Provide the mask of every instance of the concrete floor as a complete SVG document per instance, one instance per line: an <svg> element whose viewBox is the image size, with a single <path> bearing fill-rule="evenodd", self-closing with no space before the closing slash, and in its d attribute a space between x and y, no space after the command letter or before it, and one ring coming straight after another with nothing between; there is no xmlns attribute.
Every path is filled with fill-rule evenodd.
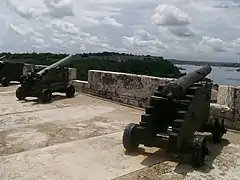
<svg viewBox="0 0 240 180"><path fill-rule="evenodd" d="M134 177L142 171L136 171L163 161L159 156L163 152L154 148L146 148L146 152L132 155L126 155L122 145L122 133L126 125L131 122L139 122L142 111L77 93L75 97L68 99L60 95L56 95L53 102L49 104L38 104L35 98L30 98L26 101L18 101L15 96L16 85L4 88L0 87L0 180L19 179L26 180L41 179L58 180L62 179L67 180L96 180L119 179L135 179ZM193 179L194 176L201 178L212 177L228 179L232 176L240 175L240 156L239 135L235 133L228 133L226 137L232 141L223 147L221 152L213 153L217 155L216 160L210 159L205 161L215 168L204 175L197 171L192 171L185 173L184 177ZM175 167L169 163L164 167ZM189 170L189 166L184 166L183 169ZM169 176L176 176L172 172ZM154 153L150 157L149 154Z"/></svg>

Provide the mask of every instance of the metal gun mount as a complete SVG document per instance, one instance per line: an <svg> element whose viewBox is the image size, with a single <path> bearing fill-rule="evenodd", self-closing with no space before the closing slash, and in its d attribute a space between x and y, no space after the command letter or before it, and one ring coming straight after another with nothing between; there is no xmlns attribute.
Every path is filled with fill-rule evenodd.
<svg viewBox="0 0 240 180"><path fill-rule="evenodd" d="M65 93L68 98L73 97L75 93L75 89L74 86L69 84L69 68L62 66L67 63L71 60L72 56L73 55L70 55L49 66L43 69L38 72L31 72L21 77L21 85L16 91L16 96L19 100L23 100L27 97L37 97L44 103L51 101L52 97L52 93L55 92Z"/></svg>
<svg viewBox="0 0 240 180"><path fill-rule="evenodd" d="M206 136L200 135L196 132L209 132L213 134L213 142L219 142L226 131L224 126L224 122L220 122L216 119L213 124L209 123L209 113L211 96L212 80L205 78L211 71L211 66L205 66L201 68L164 85L158 87L156 92L151 96L149 106L145 108L145 113L141 116L141 120L139 124L130 123L125 128L122 141L124 148L128 151L134 151L141 143L145 146L167 148L169 151L181 153L191 153L193 166L199 166L203 163L205 156L209 154L208 148L206 144L207 140ZM167 147L163 146L167 144Z"/></svg>

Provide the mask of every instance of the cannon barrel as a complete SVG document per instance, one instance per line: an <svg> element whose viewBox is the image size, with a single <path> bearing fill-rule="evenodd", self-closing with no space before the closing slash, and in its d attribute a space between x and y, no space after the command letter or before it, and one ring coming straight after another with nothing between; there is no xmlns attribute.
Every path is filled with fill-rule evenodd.
<svg viewBox="0 0 240 180"><path fill-rule="evenodd" d="M201 68L196 70L181 77L174 81L170 82L165 85L161 91L162 96L167 97L179 97L183 95L190 86L197 82L201 81L210 73L212 69L209 65L206 65Z"/></svg>
<svg viewBox="0 0 240 180"><path fill-rule="evenodd" d="M43 74L47 71L54 68L67 63L68 61L69 63L69 61L73 55L70 55L62 59L57 62L52 64L49 66L48 66L37 73L38 75L42 75Z"/></svg>
<svg viewBox="0 0 240 180"><path fill-rule="evenodd" d="M3 59L7 56L3 55L5 56L1 56L0 59Z"/></svg>

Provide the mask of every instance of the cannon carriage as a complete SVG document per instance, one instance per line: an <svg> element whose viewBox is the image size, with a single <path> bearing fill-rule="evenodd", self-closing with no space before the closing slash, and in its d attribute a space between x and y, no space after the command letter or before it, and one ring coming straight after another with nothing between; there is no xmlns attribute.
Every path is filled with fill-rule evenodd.
<svg viewBox="0 0 240 180"><path fill-rule="evenodd" d="M11 81L20 81L20 78L22 74L23 70L23 69L25 65L24 63L7 60L3 60L5 59L5 56L1 56L3 57L0 57L0 83L1 83L3 87L9 86L9 85Z"/></svg>
<svg viewBox="0 0 240 180"><path fill-rule="evenodd" d="M17 88L16 92L16 96L19 100L23 100L27 97L37 97L42 103L46 103L51 101L52 97L52 93L56 92L65 93L68 98L73 97L75 93L75 89L74 86L69 83L69 70L68 68L63 66L65 64L71 59L72 55L70 55L53 64L42 69L38 72L30 72L25 75L21 76L21 86Z"/></svg>
<svg viewBox="0 0 240 180"><path fill-rule="evenodd" d="M124 130L122 141L124 148L128 151L134 151L141 144L148 147L154 147L167 148L170 152L181 153L190 153L192 156L192 162L193 166L200 166L209 152L207 145L207 140L206 136L200 135L199 132L207 132L212 133L214 142L219 142L226 131L224 126L224 122L221 122L216 119L213 123L209 123L209 114L211 97L212 81L206 77L211 71L211 66L205 66L197 70L168 83L164 85L159 86L150 99L149 106L145 108L145 113L141 115L141 119L139 124L129 123Z"/></svg>

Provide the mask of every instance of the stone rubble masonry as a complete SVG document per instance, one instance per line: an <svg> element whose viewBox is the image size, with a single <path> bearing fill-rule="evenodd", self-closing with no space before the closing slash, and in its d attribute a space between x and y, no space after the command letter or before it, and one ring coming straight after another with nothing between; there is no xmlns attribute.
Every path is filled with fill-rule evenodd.
<svg viewBox="0 0 240 180"><path fill-rule="evenodd" d="M88 81L74 80L72 81L77 91L78 91L118 102L142 108L144 108L148 105L150 97L159 85L161 85L172 80L171 78L157 77L124 73L116 72L105 71L95 70L88 70ZM240 111L238 110L240 107L240 87L229 86L223 85L219 85L216 103L211 103L210 112L210 116L222 119L223 117L228 128L236 129L240 129Z"/></svg>
<svg viewBox="0 0 240 180"><path fill-rule="evenodd" d="M87 81L75 80L74 80L70 82L72 83L70 84L73 84L76 90L80 92L87 93L89 93L89 86L87 85L89 85Z"/></svg>
<svg viewBox="0 0 240 180"><path fill-rule="evenodd" d="M157 86L161 84L165 84L167 82L173 80L169 78L150 77L152 76L139 75L123 73L113 72L108 71L88 70L88 82L86 81L75 80L73 83L75 85L76 89L82 92L91 94L92 95L108 99L122 103L135 106L144 108L148 105L150 97L153 93Z"/></svg>
<svg viewBox="0 0 240 180"><path fill-rule="evenodd" d="M235 127L235 129L240 129L240 87L238 86L223 85L219 85L218 92L217 100L217 104L220 106L225 106L229 108L227 109L222 109L222 111L216 114L219 116L221 116L226 119L227 119L231 122L233 127Z"/></svg>
<svg viewBox="0 0 240 180"><path fill-rule="evenodd" d="M119 102L139 107L145 107L148 105L150 96L151 96L158 85L163 84L172 79L147 76L130 74L124 73L104 71L92 70L88 72L88 81L89 85L88 85L91 94L104 98L110 99Z"/></svg>

